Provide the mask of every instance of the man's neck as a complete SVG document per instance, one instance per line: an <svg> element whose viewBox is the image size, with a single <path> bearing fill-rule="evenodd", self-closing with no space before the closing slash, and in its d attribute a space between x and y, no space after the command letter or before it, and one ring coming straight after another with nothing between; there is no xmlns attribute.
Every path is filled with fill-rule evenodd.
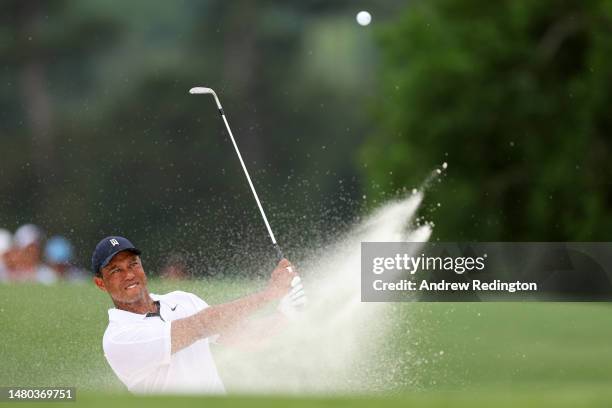
<svg viewBox="0 0 612 408"><path fill-rule="evenodd" d="M132 313L141 314L145 314L150 312L154 313L157 312L157 306L153 299L152 299L147 291L143 297L139 301L128 303L114 301L115 307L118 309L127 311Z"/></svg>

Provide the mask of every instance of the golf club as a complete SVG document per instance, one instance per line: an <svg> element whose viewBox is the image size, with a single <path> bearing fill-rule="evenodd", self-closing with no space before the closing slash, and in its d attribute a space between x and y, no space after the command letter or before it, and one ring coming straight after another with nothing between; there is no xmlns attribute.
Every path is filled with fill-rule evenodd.
<svg viewBox="0 0 612 408"><path fill-rule="evenodd" d="M218 110L225 124L228 133L230 137L241 165L258 207L277 255L277 259L280 260L284 257L282 252L276 240L258 196L251 179L231 130L218 97L212 88L200 87L194 87L189 90L189 94L209 94L214 97Z"/></svg>

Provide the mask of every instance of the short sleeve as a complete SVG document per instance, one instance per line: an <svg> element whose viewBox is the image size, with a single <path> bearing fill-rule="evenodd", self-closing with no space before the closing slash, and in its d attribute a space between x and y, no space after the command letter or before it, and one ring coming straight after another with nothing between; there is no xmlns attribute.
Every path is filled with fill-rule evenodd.
<svg viewBox="0 0 612 408"><path fill-rule="evenodd" d="M189 296L192 301L196 307L197 311L198 312L209 307L209 304L194 294L188 293ZM208 341L211 343L215 343L216 344L220 336L219 334L216 334L208 337Z"/></svg>
<svg viewBox="0 0 612 408"><path fill-rule="evenodd" d="M197 312L198 312L210 306L207 303L199 297L191 293L187 293L189 297L194 304L196 308Z"/></svg>
<svg viewBox="0 0 612 408"><path fill-rule="evenodd" d="M171 326L169 322L165 322L158 318L151 318L139 323L133 323L128 326L117 328L105 334L103 341L103 346L106 358L110 365L117 374L129 381L148 374L159 367L170 363L171 353Z"/></svg>

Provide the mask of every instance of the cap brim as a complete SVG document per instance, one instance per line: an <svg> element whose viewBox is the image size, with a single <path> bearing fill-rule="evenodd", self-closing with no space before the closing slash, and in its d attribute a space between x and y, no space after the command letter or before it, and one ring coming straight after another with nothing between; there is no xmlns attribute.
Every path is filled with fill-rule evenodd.
<svg viewBox="0 0 612 408"><path fill-rule="evenodd" d="M131 248L125 248L119 249L116 251L112 253L106 258L104 260L100 265L98 270L100 273L102 269L107 266L114 256L121 252L128 251L133 253L137 255L141 255L141 251L134 247L129 247Z"/></svg>

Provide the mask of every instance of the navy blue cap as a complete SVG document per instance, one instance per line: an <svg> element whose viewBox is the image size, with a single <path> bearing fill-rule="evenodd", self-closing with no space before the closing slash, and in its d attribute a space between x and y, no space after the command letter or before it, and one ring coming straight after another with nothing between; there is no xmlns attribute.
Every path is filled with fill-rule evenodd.
<svg viewBox="0 0 612 408"><path fill-rule="evenodd" d="M92 269L95 274L99 274L102 268L106 266L117 253L124 251L129 251L138 255L142 252L136 248L128 239L118 236L110 236L101 240L97 245L92 256Z"/></svg>

